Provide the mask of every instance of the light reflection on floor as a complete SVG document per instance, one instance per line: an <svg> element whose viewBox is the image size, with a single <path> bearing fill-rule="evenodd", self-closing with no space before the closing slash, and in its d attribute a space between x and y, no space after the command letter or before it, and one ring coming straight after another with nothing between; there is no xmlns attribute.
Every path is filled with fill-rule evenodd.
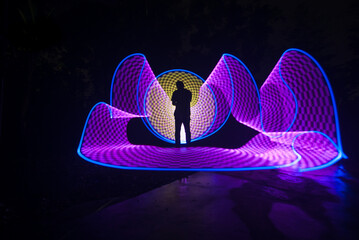
<svg viewBox="0 0 359 240"><path fill-rule="evenodd" d="M169 239L356 239L352 237L358 233L353 224L357 222L357 204L347 200L355 195L357 199L358 192L352 191L347 182L353 179L340 164L320 170L302 173L287 171L283 169L277 170L246 171L240 172L199 172L131 199L113 205L76 221L68 226L72 229L74 237L84 238L89 236L104 239ZM358 178L356 182L358 188Z"/></svg>

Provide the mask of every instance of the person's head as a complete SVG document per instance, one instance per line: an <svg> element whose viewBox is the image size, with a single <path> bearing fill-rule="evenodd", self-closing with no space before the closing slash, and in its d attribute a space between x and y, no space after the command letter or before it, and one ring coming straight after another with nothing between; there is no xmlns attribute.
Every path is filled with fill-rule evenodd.
<svg viewBox="0 0 359 240"><path fill-rule="evenodd" d="M184 89L184 85L182 81L177 81L176 84L177 88L180 89Z"/></svg>

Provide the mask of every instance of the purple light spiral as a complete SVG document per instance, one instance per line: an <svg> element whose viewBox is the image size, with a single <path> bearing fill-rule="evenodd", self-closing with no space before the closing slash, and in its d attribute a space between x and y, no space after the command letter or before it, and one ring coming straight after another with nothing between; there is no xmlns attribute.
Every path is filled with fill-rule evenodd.
<svg viewBox="0 0 359 240"><path fill-rule="evenodd" d="M140 54L133 54L124 59L116 69L111 86L111 104L99 103L95 105L89 114L83 132L77 153L84 159L97 164L112 167L128 169L171 170L207 170L230 171L264 169L288 167L301 171L315 170L333 164L345 156L341 144L338 119L334 97L328 80L323 70L314 58L304 51L297 49L289 49L283 54L259 90L251 73L241 61L232 55L224 54L206 81L195 83L195 78L202 79L193 73L183 70L172 70L155 77L144 55ZM173 109L170 100L175 81L185 78L189 79L186 87L197 89L198 95L191 107L192 117L191 122L194 140L199 140L215 133L224 125L230 114L239 122L258 131L257 135L244 145L236 149L229 149L210 147L167 148L154 146L132 144L128 141L126 130L129 120L133 118L142 118L150 131L165 141L173 141L174 124Z"/></svg>

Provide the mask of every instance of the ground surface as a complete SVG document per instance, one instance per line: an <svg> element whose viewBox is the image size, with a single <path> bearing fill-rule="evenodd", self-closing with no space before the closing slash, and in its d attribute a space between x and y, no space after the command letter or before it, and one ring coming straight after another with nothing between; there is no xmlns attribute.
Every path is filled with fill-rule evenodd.
<svg viewBox="0 0 359 240"><path fill-rule="evenodd" d="M359 180L345 169L344 165L336 165L322 170L303 173L296 173L284 170L240 171L242 172L198 172L130 199L118 202L112 199L102 203L94 210L81 215L74 216L75 210L66 211L46 222L51 238L56 239L209 239L357 239L359 187ZM77 208L90 209L83 205Z"/></svg>

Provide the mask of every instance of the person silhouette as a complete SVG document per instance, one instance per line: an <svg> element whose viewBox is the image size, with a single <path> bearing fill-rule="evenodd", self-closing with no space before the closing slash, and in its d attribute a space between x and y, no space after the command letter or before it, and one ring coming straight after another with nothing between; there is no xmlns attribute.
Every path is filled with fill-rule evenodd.
<svg viewBox="0 0 359 240"><path fill-rule="evenodd" d="M190 123L190 103L192 100L192 94L189 90L184 88L184 85L182 81L177 81L176 83L177 89L173 93L171 101L172 101L172 104L176 106L175 113L174 111L175 123L175 142L178 147L180 144L180 132L182 124L184 125L186 136L186 145L190 144L191 140Z"/></svg>

